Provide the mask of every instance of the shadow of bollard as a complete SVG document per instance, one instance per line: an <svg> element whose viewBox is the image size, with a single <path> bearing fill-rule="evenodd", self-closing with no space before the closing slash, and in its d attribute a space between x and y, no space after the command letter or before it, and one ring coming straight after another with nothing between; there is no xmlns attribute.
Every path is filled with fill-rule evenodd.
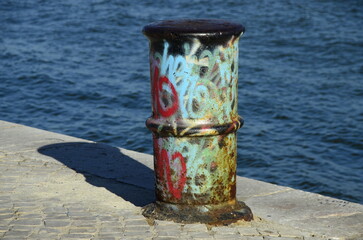
<svg viewBox="0 0 363 240"><path fill-rule="evenodd" d="M137 206L143 206L155 201L154 186L154 171L130 157L120 152L120 149L105 144L80 142L69 142L67 143L62 143L46 145L38 149L39 153L53 158L79 173L84 175L88 183L98 187L104 187L109 191L119 196Z"/></svg>

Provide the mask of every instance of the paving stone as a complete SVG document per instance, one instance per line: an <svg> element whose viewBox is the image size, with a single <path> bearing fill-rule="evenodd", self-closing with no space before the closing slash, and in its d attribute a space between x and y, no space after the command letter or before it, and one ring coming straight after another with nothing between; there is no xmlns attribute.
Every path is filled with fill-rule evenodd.
<svg viewBox="0 0 363 240"><path fill-rule="evenodd" d="M102 226L100 230L100 233L122 233L123 231L124 230L120 227L114 227Z"/></svg>
<svg viewBox="0 0 363 240"><path fill-rule="evenodd" d="M120 228L124 227L125 223L124 222L120 222L116 219L115 221L107 222L101 222L101 226L103 227L107 227Z"/></svg>
<svg viewBox="0 0 363 240"><path fill-rule="evenodd" d="M46 220L44 221L53 221L57 220L60 221L70 221L70 218L65 214L57 214L55 215L45 215L44 219Z"/></svg>
<svg viewBox="0 0 363 240"><path fill-rule="evenodd" d="M92 214L89 213L88 210L84 209L83 211L76 211L76 212L71 209L68 209L69 213L68 211L68 216L75 219L78 218L82 219L83 218L87 218L92 217Z"/></svg>
<svg viewBox="0 0 363 240"><path fill-rule="evenodd" d="M190 236L194 239L200 239L213 238L213 235L208 233L209 232L200 232L196 233L192 233L188 235Z"/></svg>
<svg viewBox="0 0 363 240"><path fill-rule="evenodd" d="M147 225L140 226L139 224L139 226L135 225L137 226L130 225L126 225L125 227L125 231L149 231L150 229L151 228Z"/></svg>
<svg viewBox="0 0 363 240"><path fill-rule="evenodd" d="M18 220L27 219L42 219L43 216L41 214L37 213L29 213L27 214L23 214L18 217Z"/></svg>
<svg viewBox="0 0 363 240"><path fill-rule="evenodd" d="M154 228L158 231L181 231L182 228L181 225L173 224L170 224L166 225L155 225ZM184 229L184 231L187 231L187 229Z"/></svg>
<svg viewBox="0 0 363 240"><path fill-rule="evenodd" d="M240 235L245 236L252 236L259 235L258 231L253 227L238 227L236 228Z"/></svg>
<svg viewBox="0 0 363 240"><path fill-rule="evenodd" d="M264 236L263 239L266 240L306 240L302 237L286 237L270 236ZM317 240L316 238L315 240Z"/></svg>
<svg viewBox="0 0 363 240"><path fill-rule="evenodd" d="M43 212L46 213L64 213L68 211L66 207L62 206L59 205L61 204L54 204L56 203L50 204L52 203L46 203L42 209ZM57 200L59 199L55 199L53 200Z"/></svg>
<svg viewBox="0 0 363 240"><path fill-rule="evenodd" d="M12 202L10 201L1 201L0 204L1 204L0 206L0 210L5 211L7 211L14 212L13 207L14 206ZM12 194L14 192L10 191L9 190L8 194Z"/></svg>
<svg viewBox="0 0 363 240"><path fill-rule="evenodd" d="M148 221L147 223L146 219L131 220L127 219L126 221L125 219L125 224L128 225L137 226L148 225Z"/></svg>
<svg viewBox="0 0 363 240"><path fill-rule="evenodd" d="M206 225L202 224L187 224L182 227L182 231L192 232L199 231L208 231Z"/></svg>
<svg viewBox="0 0 363 240"><path fill-rule="evenodd" d="M39 227L42 227L40 226L35 226L19 225L13 225L11 229L11 231L25 231L34 232L38 232Z"/></svg>
<svg viewBox="0 0 363 240"><path fill-rule="evenodd" d="M102 222L103 223L109 222L113 222L118 220L118 217L108 216L97 216L98 220Z"/></svg>
<svg viewBox="0 0 363 240"><path fill-rule="evenodd" d="M216 232L220 234L237 234L238 232L239 231L235 228L229 227L222 226L224 227L214 227L213 226L212 231Z"/></svg>
<svg viewBox="0 0 363 240"><path fill-rule="evenodd" d="M171 231L163 230L156 230L156 231L158 234L158 236L162 236L166 237L168 236L172 237L179 236L182 234L182 231L178 230L169 230Z"/></svg>
<svg viewBox="0 0 363 240"><path fill-rule="evenodd" d="M14 207L26 208L30 207L29 208L39 207L41 205L37 202L27 201L13 201L14 205Z"/></svg>
<svg viewBox="0 0 363 240"><path fill-rule="evenodd" d="M9 186L6 185L0 186L0 195L3 191L3 193L6 193L11 194L9 193L14 193L17 187L17 185L11 184L7 185ZM2 204L2 207L6 207L4 205L6 204Z"/></svg>
<svg viewBox="0 0 363 240"><path fill-rule="evenodd" d="M71 224L70 223L69 221L65 221L51 220L45 220L44 223L45 226L50 227L65 227Z"/></svg>
<svg viewBox="0 0 363 240"><path fill-rule="evenodd" d="M76 227L90 228L94 227L98 224L95 222L91 223L82 221L72 221L71 226L73 227L78 226Z"/></svg>
<svg viewBox="0 0 363 240"><path fill-rule="evenodd" d="M57 228L45 227L46 226L39 228L38 233L44 235L49 234L53 235L57 235L65 231L65 230L61 228Z"/></svg>
<svg viewBox="0 0 363 240"><path fill-rule="evenodd" d="M232 234L220 234L216 233L215 235L214 233L214 238L217 239L222 239L220 240L224 239L222 240L227 239L237 239L243 237L238 235Z"/></svg>
<svg viewBox="0 0 363 240"><path fill-rule="evenodd" d="M54 173L53 173L52 177L58 177L58 176L64 179L65 178L74 178L77 174L76 172L70 169L67 169L63 167L59 167L59 169L58 167Z"/></svg>
<svg viewBox="0 0 363 240"><path fill-rule="evenodd" d="M11 197L10 196L0 195L0 203L6 201L10 201L11 199ZM2 185L4 184L3 182ZM0 208L1 210L1 206Z"/></svg>
<svg viewBox="0 0 363 240"><path fill-rule="evenodd" d="M123 233L99 233L95 236L102 239L105 238L121 238L123 235Z"/></svg>
<svg viewBox="0 0 363 240"><path fill-rule="evenodd" d="M297 237L301 238L305 238L310 236L310 233L306 232L296 229L292 228L288 228L284 229L285 228L280 228L277 232L278 235L282 237L289 238L289 237L292 238Z"/></svg>
<svg viewBox="0 0 363 240"><path fill-rule="evenodd" d="M93 237L93 240L110 240L121 239L118 237L116 238L111 236L103 235L101 236L99 236Z"/></svg>
<svg viewBox="0 0 363 240"><path fill-rule="evenodd" d="M123 216L125 219L125 221L138 220L145 220L145 217L138 213L131 211L122 211Z"/></svg>
<svg viewBox="0 0 363 240"><path fill-rule="evenodd" d="M11 237L9 238L17 237L18 239L25 238L33 233L31 232L33 231L22 230L18 230L14 231L10 230L11 231L6 232L3 239Z"/></svg>
<svg viewBox="0 0 363 240"><path fill-rule="evenodd" d="M126 237L135 237L139 238L146 237L152 237L153 235L153 233L148 231L147 232L143 231L135 232L137 231L126 231L122 234Z"/></svg>
<svg viewBox="0 0 363 240"><path fill-rule="evenodd" d="M93 234L97 232L97 228L76 228L72 229L72 227L69 231L69 233L74 234L80 234L84 233Z"/></svg>
<svg viewBox="0 0 363 240"><path fill-rule="evenodd" d="M96 222L97 220L97 218L92 216L78 217L73 217L75 216L71 217L69 217L73 220L78 221L86 221L90 223L92 222Z"/></svg>
<svg viewBox="0 0 363 240"><path fill-rule="evenodd" d="M17 177L10 177L14 175L13 174L14 173L10 173L12 174L11 176L5 176L6 172L4 173L3 174L4 179L6 177L6 183L9 184L13 184L18 182L19 180L19 178Z"/></svg>
<svg viewBox="0 0 363 240"><path fill-rule="evenodd" d="M280 236L280 233L275 229L270 226L266 225L268 226L264 226L256 228L256 229L260 235L267 236L278 236L276 237Z"/></svg>
<svg viewBox="0 0 363 240"><path fill-rule="evenodd" d="M10 229L10 225L8 224L4 224L7 223L11 223L9 222L1 222L0 220L0 232L4 231L8 231L6 230Z"/></svg>
<svg viewBox="0 0 363 240"><path fill-rule="evenodd" d="M20 240L24 239L22 240L27 240L28 238L27 236L23 237L25 236L18 236L10 235L6 235L4 236L0 239L5 240Z"/></svg>
<svg viewBox="0 0 363 240"><path fill-rule="evenodd" d="M181 227L169 226L156 226L154 227L156 231L161 232L182 232L182 231Z"/></svg>
<svg viewBox="0 0 363 240"><path fill-rule="evenodd" d="M250 240L263 240L265 239L261 236L243 236L243 239Z"/></svg>
<svg viewBox="0 0 363 240"><path fill-rule="evenodd" d="M155 238L152 236L145 236L142 235L138 236L124 236L120 238L117 239L125 239L129 240L127 239L138 240L152 240Z"/></svg>
<svg viewBox="0 0 363 240"><path fill-rule="evenodd" d="M3 214L5 215L0 215L0 223L3 221L8 221L13 219L14 215L15 214Z"/></svg>
<svg viewBox="0 0 363 240"><path fill-rule="evenodd" d="M35 218L30 218L32 219L19 219L11 223L12 224L16 225L33 226L38 226L43 224L42 220L38 218L39 219Z"/></svg>
<svg viewBox="0 0 363 240"><path fill-rule="evenodd" d="M176 237L166 236L168 237L162 236L159 236L151 238L154 240L172 240L177 239L181 239L183 238ZM190 239L192 238L187 238Z"/></svg>
<svg viewBox="0 0 363 240"><path fill-rule="evenodd" d="M57 240L60 238L56 235L47 235L35 234L33 235L34 234L30 235L31 236L27 237L27 240L48 240L52 239L53 240Z"/></svg>
<svg viewBox="0 0 363 240"><path fill-rule="evenodd" d="M313 237L309 236L311 237L303 237L302 240L328 240L326 239L331 240L340 240L343 238L334 238L318 237ZM360 237L358 236L357 238L353 237L346 240L359 240L363 239L361 235Z"/></svg>
<svg viewBox="0 0 363 240"><path fill-rule="evenodd" d="M94 235L92 234L64 234L63 236L62 234L60 238L63 239L90 239L94 237Z"/></svg>

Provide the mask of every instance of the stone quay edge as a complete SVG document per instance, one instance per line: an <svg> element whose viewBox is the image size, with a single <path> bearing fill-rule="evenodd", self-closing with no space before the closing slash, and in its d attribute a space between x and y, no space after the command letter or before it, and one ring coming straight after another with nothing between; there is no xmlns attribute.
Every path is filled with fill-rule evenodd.
<svg viewBox="0 0 363 240"><path fill-rule="evenodd" d="M0 239L213 239L245 239L249 240L276 239L299 239L303 240L316 239L363 239L363 205L243 177L237 176L237 198L250 206L255 216L252 222L239 222L226 226L213 226L202 224L183 224L166 221L148 221L141 213L141 207L155 200L154 189L153 156L107 145L0 120Z"/></svg>

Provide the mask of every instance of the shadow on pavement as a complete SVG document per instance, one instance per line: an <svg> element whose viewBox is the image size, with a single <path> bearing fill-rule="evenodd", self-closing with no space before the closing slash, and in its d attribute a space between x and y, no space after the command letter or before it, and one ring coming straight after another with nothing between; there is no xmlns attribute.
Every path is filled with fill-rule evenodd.
<svg viewBox="0 0 363 240"><path fill-rule="evenodd" d="M69 142L47 145L38 149L39 153L52 157L75 171L84 175L88 183L98 187L103 187L137 206L143 206L155 201L154 188L154 171L135 160L121 153L119 149L105 144L81 142Z"/></svg>

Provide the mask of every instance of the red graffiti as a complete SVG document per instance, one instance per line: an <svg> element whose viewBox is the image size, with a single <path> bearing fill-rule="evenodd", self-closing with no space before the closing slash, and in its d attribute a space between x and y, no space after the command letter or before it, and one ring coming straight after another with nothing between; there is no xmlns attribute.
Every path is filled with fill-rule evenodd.
<svg viewBox="0 0 363 240"><path fill-rule="evenodd" d="M158 67L155 67L154 72L153 80L152 93L154 100L153 98L153 103L154 109L158 111L163 117L169 117L173 115L177 110L179 106L178 97L177 93L174 86L169 80L166 76L163 76L159 77L159 71ZM173 100L170 106L163 106L161 102L160 95L160 94L163 90L163 84L165 84L170 88Z"/></svg>
<svg viewBox="0 0 363 240"><path fill-rule="evenodd" d="M170 161L167 165L167 170L166 168L167 174L168 186L170 191L175 198L179 199L181 198L181 194L184 188L184 186L186 182L186 164L184 158L181 154L180 152L177 152L172 155L172 160L174 161L177 159L179 159L181 168L180 173L179 180L176 185L176 187L175 188L171 178L170 167Z"/></svg>
<svg viewBox="0 0 363 240"><path fill-rule="evenodd" d="M179 179L178 180L174 182L172 178L172 173L170 165L171 163L170 158L168 152L164 149L162 149L160 154L158 155L157 160L157 174L158 178L162 181L166 181L168 188L170 192L176 199L180 199L186 182L186 165L185 160L181 153L177 152L172 155L171 160L174 161L178 159L180 163L180 172L178 177ZM175 174L176 174L174 170L173 172Z"/></svg>

